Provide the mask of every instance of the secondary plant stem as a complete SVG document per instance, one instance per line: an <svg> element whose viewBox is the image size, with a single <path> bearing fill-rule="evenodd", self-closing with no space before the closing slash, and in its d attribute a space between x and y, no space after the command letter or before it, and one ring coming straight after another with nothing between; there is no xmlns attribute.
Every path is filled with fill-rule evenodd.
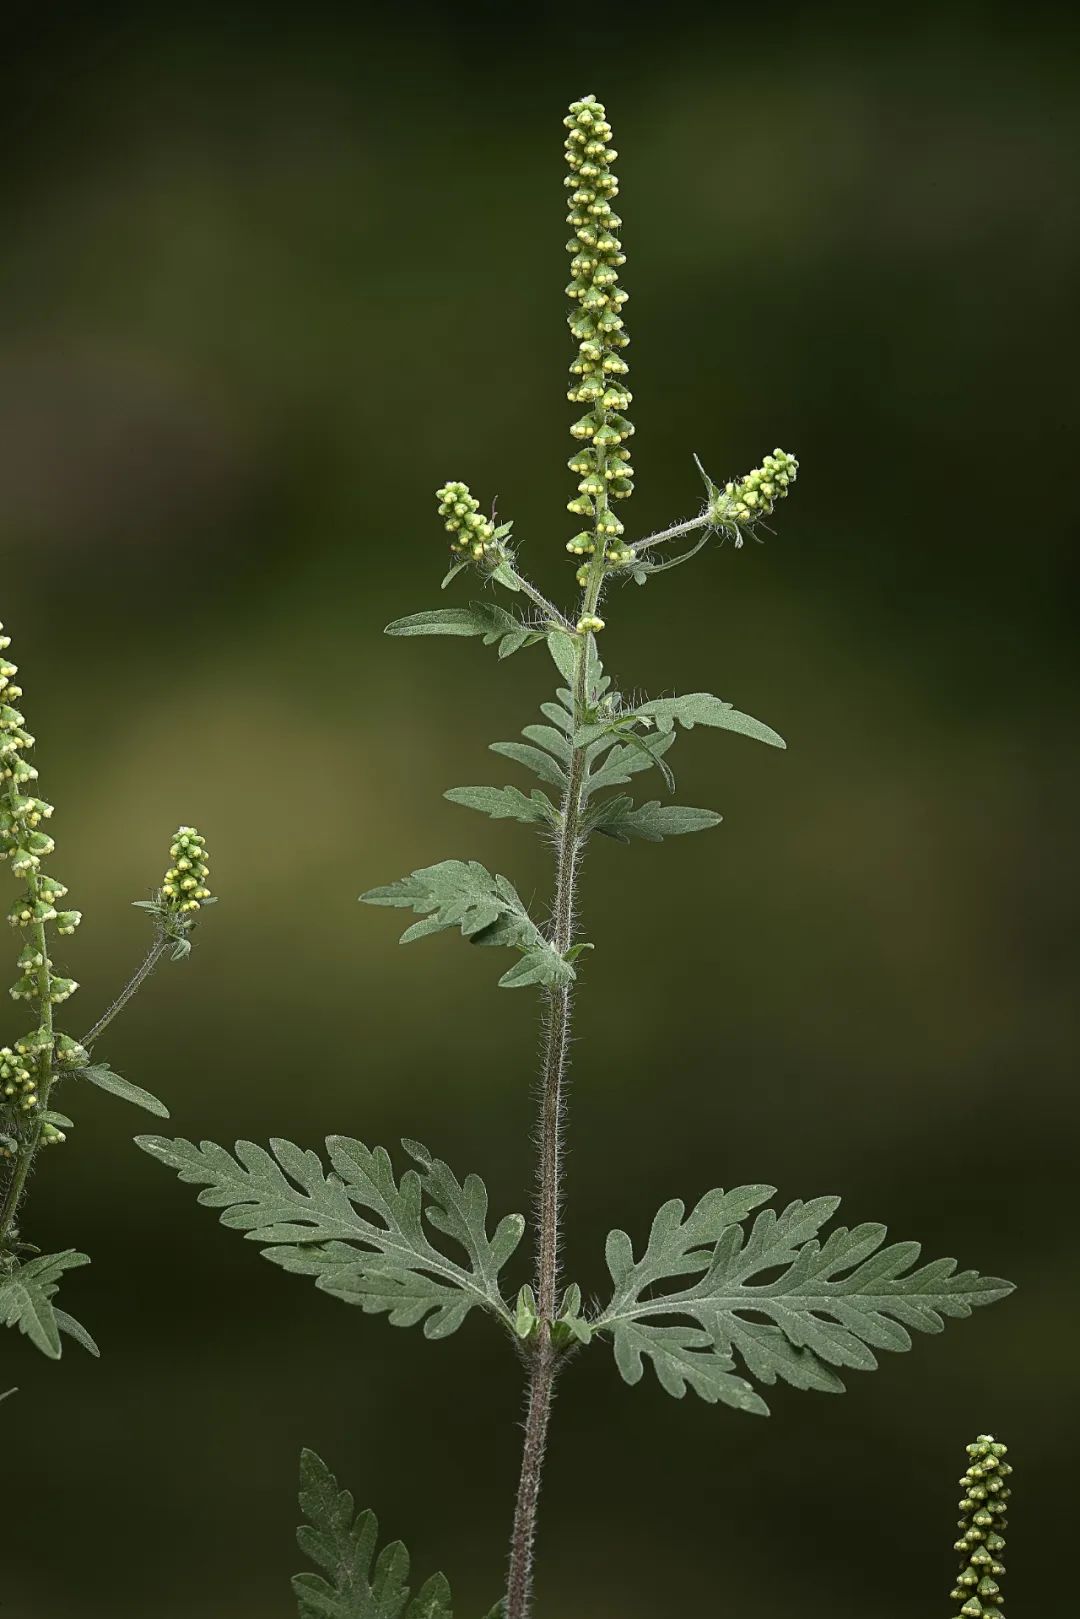
<svg viewBox="0 0 1080 1619"><path fill-rule="evenodd" d="M643 539L633 543L630 548L636 555L653 546L708 526L710 519L706 513L650 535Z"/></svg>
<svg viewBox="0 0 1080 1619"><path fill-rule="evenodd" d="M166 933L161 931L142 962L116 999L89 1032L82 1037L81 1044L89 1049L102 1033L123 1009L155 969L172 942Z"/></svg>

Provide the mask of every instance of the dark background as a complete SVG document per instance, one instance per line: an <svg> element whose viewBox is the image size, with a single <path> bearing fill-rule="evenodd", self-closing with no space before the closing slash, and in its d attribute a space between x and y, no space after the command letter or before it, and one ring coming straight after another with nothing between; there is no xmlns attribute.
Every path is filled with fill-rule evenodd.
<svg viewBox="0 0 1080 1619"><path fill-rule="evenodd" d="M640 1239L659 1201L766 1178L786 1197L842 1192L846 1211L1021 1284L1017 1296L851 1382L844 1399L774 1390L769 1423L621 1383L603 1347L583 1357L559 1396L542 1517L539 1613L561 1619L633 1619L672 1614L898 1619L947 1612L961 1447L985 1427L1010 1441L1017 1467L1009 1600L1021 1615L1059 1606L1073 1505L1076 1291L1072 1226L1076 943L1071 317L1077 264L1075 42L1048 10L947 4L928 11L776 8L486 12L16 8L6 27L1 393L2 598L60 848L56 866L87 920L63 956L83 984L70 1025L88 1025L141 953L146 921L127 904L153 886L179 819L206 831L220 896L189 966L161 972L101 1053L171 1101L176 1134L421 1139L488 1180L496 1211L528 1206L537 1002L494 990L494 959L445 938L399 953L393 918L355 906L360 890L450 854L484 859L544 903L548 855L523 827L486 823L439 798L451 783L526 781L484 748L530 720L554 679L542 650L501 665L475 642L384 642L388 618L436 604L445 555L431 490L457 476L515 520L526 563L546 589L570 596L562 117L566 101L591 90L607 102L621 155L638 493L623 511L634 536L696 509L695 449L716 476L742 473L776 443L800 455L801 479L764 547L710 549L686 571L610 598L604 655L628 687L715 690L782 730L788 754L697 731L677 746L681 798L725 813L709 837L590 854L584 897L588 957L571 1102L567 1270L599 1294L604 1231L619 1223ZM94 1255L63 1293L104 1349L49 1365L12 1334L5 1356L3 1609L19 1619L266 1619L290 1613L296 1453L310 1443L411 1548L419 1571L446 1567L464 1619L498 1595L519 1446L520 1372L498 1335L477 1318L443 1345L388 1328L274 1270L128 1140L145 1121L99 1092L70 1091L79 1129L41 1164L26 1215L36 1241Z"/></svg>

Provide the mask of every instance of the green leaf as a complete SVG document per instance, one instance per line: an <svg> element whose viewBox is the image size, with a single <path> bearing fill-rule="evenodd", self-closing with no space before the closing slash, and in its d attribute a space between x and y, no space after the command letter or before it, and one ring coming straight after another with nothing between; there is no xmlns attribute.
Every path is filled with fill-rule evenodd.
<svg viewBox="0 0 1080 1619"><path fill-rule="evenodd" d="M9 1275L0 1280L0 1325L19 1328L40 1351L50 1358L57 1359L61 1356L61 1331L67 1332L96 1354L96 1347L83 1328L64 1312L56 1310L52 1302L64 1272L88 1264L89 1256L70 1249L55 1255L41 1255L19 1266Z"/></svg>
<svg viewBox="0 0 1080 1619"><path fill-rule="evenodd" d="M441 1338L457 1329L473 1307L483 1307L511 1326L513 1314L501 1296L497 1276L519 1243L525 1224L520 1214L503 1217L490 1238L487 1233L487 1194L481 1179L471 1175L461 1185L447 1166L414 1142L405 1147L422 1169L405 1171L398 1185L388 1153L347 1137L329 1136L326 1146L334 1172L326 1173L317 1155L278 1138L271 1141L272 1154L248 1141L237 1142L234 1156L215 1143L141 1136L136 1144L177 1171L182 1182L203 1186L198 1202L222 1210L220 1222L264 1246L264 1256L293 1273L312 1276L320 1290L359 1306L366 1313L387 1313L393 1326L423 1323L426 1337ZM428 1225L447 1236L464 1252L465 1265L435 1247L427 1234Z"/></svg>
<svg viewBox="0 0 1080 1619"><path fill-rule="evenodd" d="M593 1328L583 1313L580 1287L576 1284L571 1284L565 1291L557 1318L552 1329L552 1339L558 1346L574 1340L582 1345L587 1345L591 1340Z"/></svg>
<svg viewBox="0 0 1080 1619"><path fill-rule="evenodd" d="M474 602L464 607L445 607L400 618L387 625L384 633L397 637L431 635L480 636L487 645L500 643L500 656L544 639L544 632L524 625L520 619L496 604Z"/></svg>
<svg viewBox="0 0 1080 1619"><path fill-rule="evenodd" d="M653 720L661 734L670 733L676 721L688 729L698 724L727 730L753 738L782 749L786 747L786 743L771 727L737 710L730 704L708 693L697 692L678 697L658 699L640 705L633 711L634 717Z"/></svg>
<svg viewBox="0 0 1080 1619"><path fill-rule="evenodd" d="M658 801L651 801L635 808L629 795L618 795L601 802L587 817L588 830L598 831L626 845L634 837L656 842L668 837L708 829L720 823L723 817L712 811L681 806L664 806Z"/></svg>
<svg viewBox="0 0 1080 1619"><path fill-rule="evenodd" d="M669 784L673 786L673 779L662 758L677 739L673 731L665 735L657 734L634 738L632 743L620 740L613 734L594 745L582 794L586 799L605 788L630 782L632 775L654 766L661 770Z"/></svg>
<svg viewBox="0 0 1080 1619"><path fill-rule="evenodd" d="M408 927L399 940L403 944L456 926L474 944L511 947L523 952L523 960L498 980L503 987L519 987L530 982L549 986L569 983L574 977L574 969L554 948L531 919L523 903L506 877L491 874L480 863L448 860L413 873L395 883L368 891L360 899L371 904L411 909L424 919Z"/></svg>
<svg viewBox="0 0 1080 1619"><path fill-rule="evenodd" d="M527 743L501 742L490 744L490 751L511 759L530 769L541 779L564 791L568 784L567 774L560 762L549 753L541 748Z"/></svg>
<svg viewBox="0 0 1080 1619"><path fill-rule="evenodd" d="M844 1386L834 1367L868 1370L878 1365L873 1351L910 1349L910 1330L940 1332L944 1317L961 1317L1012 1292L1012 1284L971 1271L957 1272L955 1260L937 1260L913 1270L921 1249L912 1242L883 1246L886 1227L875 1224L835 1228L823 1242L817 1235L839 1205L836 1197L793 1202L779 1214L768 1208L756 1216L748 1234L741 1223L772 1195L773 1187L753 1186L708 1192L688 1215L681 1200L671 1200L657 1213L643 1257L636 1261L628 1235L613 1230L607 1242L607 1263L614 1285L614 1298L592 1329L613 1334L616 1362L628 1383L641 1379L643 1355L651 1358L663 1387L680 1396L688 1386L709 1399L760 1412L768 1410L749 1384L733 1374L735 1350L754 1379L769 1386L780 1379L801 1388L841 1393ZM695 1283L659 1291L663 1284L699 1272ZM666 1324L671 1317L692 1321L694 1326Z"/></svg>
<svg viewBox="0 0 1080 1619"><path fill-rule="evenodd" d="M77 1076L87 1080L100 1089L142 1108L154 1115L166 1119L170 1117L168 1107L150 1092L118 1075L105 1062L72 1070Z"/></svg>
<svg viewBox="0 0 1080 1619"><path fill-rule="evenodd" d="M340 1490L332 1473L314 1452L304 1449L300 1465L300 1505L306 1521L296 1532L301 1552L323 1572L294 1575L291 1586L297 1599L299 1619L452 1619L450 1587L442 1574L432 1576L409 1602L409 1556L401 1542L390 1543L375 1557L378 1540L378 1523L370 1510L355 1516L353 1498L349 1491Z"/></svg>
<svg viewBox="0 0 1080 1619"><path fill-rule="evenodd" d="M533 789L528 797L514 786L499 788L479 786L448 789L443 796L450 801L479 810L495 819L514 819L526 823L538 823L550 826L559 825L559 812L548 797L539 789Z"/></svg>
<svg viewBox="0 0 1080 1619"><path fill-rule="evenodd" d="M100 1351L94 1339L85 1327L67 1312L55 1308L54 1313L56 1321L61 1331L73 1338L76 1342L95 1358L100 1358Z"/></svg>
<svg viewBox="0 0 1080 1619"><path fill-rule="evenodd" d="M453 563L441 582L440 588L445 590L457 575L469 566L469 559Z"/></svg>

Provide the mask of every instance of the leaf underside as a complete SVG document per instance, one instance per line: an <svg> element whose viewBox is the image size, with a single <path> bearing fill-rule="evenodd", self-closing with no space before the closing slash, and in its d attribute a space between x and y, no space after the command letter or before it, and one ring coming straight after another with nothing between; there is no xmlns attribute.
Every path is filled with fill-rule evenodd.
<svg viewBox="0 0 1080 1619"><path fill-rule="evenodd" d="M0 1280L0 1325L18 1328L48 1358L59 1359L62 1352L61 1333L70 1336L96 1358L99 1352L93 1338L80 1323L53 1303L61 1278L65 1271L90 1263L87 1255L70 1249L54 1255L40 1255L18 1266L13 1273Z"/></svg>
<svg viewBox="0 0 1080 1619"><path fill-rule="evenodd" d="M912 1331L941 1332L946 1317L960 1318L1011 1293L1012 1283L957 1269L954 1259L917 1264L921 1247L912 1241L884 1245L887 1228L875 1223L836 1228L823 1240L818 1234L840 1204L833 1196L791 1203L779 1214L768 1208L757 1214L747 1232L742 1222L773 1195L774 1188L761 1185L709 1192L688 1214L680 1199L665 1204L655 1217L643 1257L635 1259L630 1238L618 1229L607 1238L607 1263L615 1288L613 1299L592 1329L612 1334L618 1369L629 1384L642 1379L644 1357L651 1359L662 1386L679 1398L690 1388L707 1400L766 1415L765 1401L735 1369L735 1353L753 1379L768 1386L781 1380L803 1389L843 1392L838 1369L871 1370L878 1365L874 1351L910 1349ZM687 1275L697 1279L685 1285L671 1285Z"/></svg>
<svg viewBox="0 0 1080 1619"><path fill-rule="evenodd" d="M339 1489L333 1474L315 1453L306 1449L301 1454L299 1502L306 1521L296 1532L301 1551L321 1572L294 1575L292 1585L297 1601L299 1619L452 1619L451 1594L445 1576L435 1573L410 1600L408 1552L400 1541L388 1544L376 1555L379 1525L372 1511L355 1514L352 1493Z"/></svg>
<svg viewBox="0 0 1080 1619"><path fill-rule="evenodd" d="M142 1136L136 1144L177 1171L182 1182L203 1186L198 1202L221 1211L220 1222L263 1245L264 1256L288 1271L312 1277L320 1290L360 1307L365 1313L384 1313L395 1327L422 1324L426 1336L437 1340L455 1331L474 1307L483 1307L511 1325L511 1315L498 1286L499 1273L517 1247L524 1229L522 1215L505 1216L488 1236L488 1194L480 1178L471 1174L461 1184L447 1165L412 1140L402 1144L419 1168L409 1168L397 1182L388 1153L341 1135L326 1139L332 1171L327 1174L317 1154L280 1139L271 1140L272 1153L248 1141L236 1142L235 1157L215 1143ZM462 1252L464 1264L432 1244L428 1227L446 1237Z"/></svg>

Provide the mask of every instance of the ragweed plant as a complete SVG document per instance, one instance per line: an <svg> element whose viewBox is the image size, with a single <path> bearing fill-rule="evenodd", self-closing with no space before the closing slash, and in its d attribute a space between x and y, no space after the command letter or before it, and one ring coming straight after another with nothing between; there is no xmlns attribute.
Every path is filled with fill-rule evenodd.
<svg viewBox="0 0 1080 1619"><path fill-rule="evenodd" d="M211 900L204 840L193 827L180 827L170 847L170 867L153 899L135 902L151 912L155 933L146 957L116 1000L90 1030L76 1037L59 1027L78 984L59 970L52 952L80 926L81 912L66 907L67 887L47 870L56 846L48 828L54 807L37 793L38 770L28 757L36 744L17 705L22 698L15 665L6 656L11 640L0 629L0 859L6 860L19 890L6 915L20 945L11 997L22 1006L29 1028L0 1047L0 1324L18 1328L47 1356L59 1358L63 1333L97 1355L94 1339L76 1320L53 1303L63 1272L89 1263L88 1256L72 1248L46 1256L24 1238L19 1222L31 1172L41 1149L63 1144L73 1121L53 1105L59 1087L81 1079L166 1119L169 1110L155 1097L94 1058L97 1040L166 954L177 960L189 952L196 913Z"/></svg>
<svg viewBox="0 0 1080 1619"><path fill-rule="evenodd" d="M629 541L621 515L633 490L622 240L610 123L592 96L573 103L565 121L570 240L569 323L575 346L568 399L582 411L571 427L574 532L565 543L577 566L578 600L564 611L526 579L509 523L495 524L463 481L446 482L436 494L452 557L444 588L466 571L491 591L484 599L400 618L387 627L391 637L477 637L505 658L531 646L546 646L559 676L557 688L519 740L492 744L494 752L538 778L532 787L470 785L446 793L453 803L534 827L554 848L553 894L547 914L534 916L510 880L475 861L444 859L361 896L369 904L415 912L402 943L455 928L472 944L511 952L500 986L537 989L543 1004L532 1280L509 1291L502 1278L528 1226L521 1214L505 1215L491 1229L485 1185L475 1174L462 1178L418 1141L402 1142L409 1167L399 1174L386 1151L340 1135L328 1138L328 1160L282 1140L235 1148L148 1136L140 1144L201 1190L199 1200L262 1246L267 1258L363 1311L444 1339L474 1313L491 1318L521 1354L527 1383L524 1441L504 1595L493 1612L520 1619L530 1611L537 1511L555 1379L587 1347L611 1346L620 1376L637 1385L649 1366L664 1390L745 1413L767 1413L763 1391L781 1381L805 1390L840 1392L845 1371L874 1369L877 1351L908 1349L913 1331L931 1332L1010 1292L1010 1284L942 1260L920 1264L917 1243L887 1243L882 1224L839 1225L822 1235L839 1202L829 1196L768 1208L774 1187L756 1184L707 1191L689 1208L675 1197L660 1208L642 1245L617 1228L606 1241L609 1295L594 1305L562 1273L564 1086L573 1005L591 944L580 935L578 893L582 854L591 842L653 841L714 827L719 814L622 791L653 769L671 792L670 754L680 730L702 725L783 749L778 732L708 691L634 700L605 675L597 647L614 587L684 563L712 538L742 547L792 490L799 467L793 456L777 448L747 475L715 483L704 471L705 499L692 517L659 532ZM308 1521L300 1543L323 1572L296 1577L301 1618L392 1619L407 1602L408 1559L396 1543L374 1560L378 1528L369 1512L353 1520L352 1503L317 1457L304 1453L301 1498ZM411 1600L409 1619L450 1615L447 1582L437 1575Z"/></svg>

